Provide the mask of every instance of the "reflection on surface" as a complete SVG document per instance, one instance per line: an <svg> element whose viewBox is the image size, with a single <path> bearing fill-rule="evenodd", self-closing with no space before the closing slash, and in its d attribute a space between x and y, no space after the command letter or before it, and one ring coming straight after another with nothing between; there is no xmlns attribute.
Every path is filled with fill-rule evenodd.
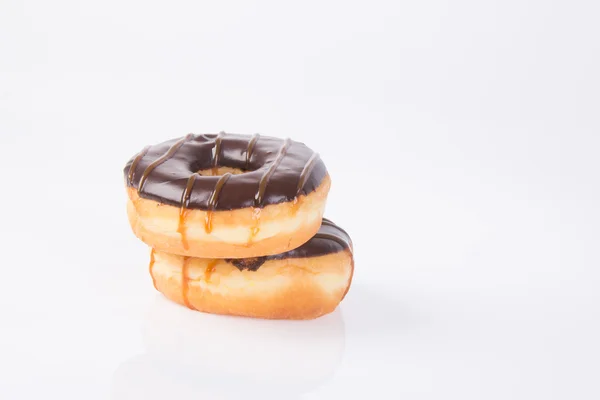
<svg viewBox="0 0 600 400"><path fill-rule="evenodd" d="M400 292L393 296L387 292L398 289L386 289L381 285L373 287L353 285L348 295L344 300L342 306L347 312L345 316L345 324L352 336L372 340L371 347L379 344L381 340L387 337L397 337L414 332L430 323L428 313L425 309L413 309L414 305L408 302L402 302L398 300L403 296ZM427 303L420 302L421 307Z"/></svg>
<svg viewBox="0 0 600 400"><path fill-rule="evenodd" d="M113 399L176 399L180 396L202 396L212 399L293 398L314 389L332 377L343 356L345 344L345 332L343 319L339 310L313 321L273 321L219 316L194 312L172 303L158 296L146 317L142 329L146 353L128 360L119 366L113 377Z"/></svg>

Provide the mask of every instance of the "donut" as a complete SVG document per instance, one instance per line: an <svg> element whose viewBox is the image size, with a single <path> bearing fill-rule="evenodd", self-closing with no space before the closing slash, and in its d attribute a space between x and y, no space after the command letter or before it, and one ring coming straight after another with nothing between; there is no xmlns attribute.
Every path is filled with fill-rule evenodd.
<svg viewBox="0 0 600 400"><path fill-rule="evenodd" d="M272 319L313 319L333 311L344 298L350 287L354 268L352 242L347 233L328 219L323 220L318 232L307 242L297 248L281 254L241 259L198 258L171 254L152 249L149 270L155 288L171 300L186 306L191 309L209 313Z"/></svg>
<svg viewBox="0 0 600 400"><path fill-rule="evenodd" d="M144 148L128 161L123 171L128 195L127 212L130 224L136 236L159 252L202 258L247 258L279 254L298 247L311 238L319 230L331 181L324 163L318 155L303 143L266 136L221 133L215 134L189 135Z"/></svg>

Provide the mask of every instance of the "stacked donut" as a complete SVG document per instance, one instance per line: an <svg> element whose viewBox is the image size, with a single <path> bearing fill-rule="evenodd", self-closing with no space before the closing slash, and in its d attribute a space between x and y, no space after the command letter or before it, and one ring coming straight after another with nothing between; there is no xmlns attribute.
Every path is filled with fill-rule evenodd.
<svg viewBox="0 0 600 400"><path fill-rule="evenodd" d="M127 210L130 224L137 237L151 247L150 272L155 288L168 298L192 309L212 313L275 319L311 319L332 312L347 293L354 273L352 242L347 233L331 221L322 218L331 180L324 163L317 154L302 143L257 135L221 134L190 135L145 148L128 162L124 169L128 198Z"/></svg>

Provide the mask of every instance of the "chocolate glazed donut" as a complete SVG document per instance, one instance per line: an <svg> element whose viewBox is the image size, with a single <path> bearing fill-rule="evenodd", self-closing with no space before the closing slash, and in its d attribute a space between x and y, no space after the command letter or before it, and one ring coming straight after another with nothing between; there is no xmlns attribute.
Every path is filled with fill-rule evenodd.
<svg viewBox="0 0 600 400"><path fill-rule="evenodd" d="M256 135L220 134L190 135L145 148L125 165L124 172L129 197L128 214L134 232L145 242L158 250L182 255L209 258L244 258L283 253L301 245L313 236L319 228L331 180L319 155L303 144L290 140Z"/></svg>
<svg viewBox="0 0 600 400"><path fill-rule="evenodd" d="M168 298L192 309L210 313L225 314L274 319L310 319L332 312L346 295L351 284L354 268L352 241L346 232L329 220L323 219L320 229L310 240L297 248L281 254L243 259L205 259L175 255L152 250L149 269L155 288Z"/></svg>

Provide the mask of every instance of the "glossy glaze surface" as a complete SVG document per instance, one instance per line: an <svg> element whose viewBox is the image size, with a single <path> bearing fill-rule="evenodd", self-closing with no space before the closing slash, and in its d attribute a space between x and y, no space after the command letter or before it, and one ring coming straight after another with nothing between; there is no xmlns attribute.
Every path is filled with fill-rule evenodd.
<svg viewBox="0 0 600 400"><path fill-rule="evenodd" d="M347 232L331 221L324 218L321 227L315 236L301 246L288 252L269 256L239 259L228 259L228 261L241 270L258 270L266 261L293 258L315 257L338 252L348 249L352 250L352 242L350 237Z"/></svg>
<svg viewBox="0 0 600 400"><path fill-rule="evenodd" d="M300 195L310 193L318 187L327 173L325 165L318 155L303 143L266 136L222 133L216 134L189 135L147 147L128 161L124 169L126 185L137 189L140 197L179 207L214 211L229 210L251 207L261 208L267 205L293 201ZM225 181L215 174L219 167L242 169L243 173L233 175ZM206 170L212 170L212 176L197 174Z"/></svg>

